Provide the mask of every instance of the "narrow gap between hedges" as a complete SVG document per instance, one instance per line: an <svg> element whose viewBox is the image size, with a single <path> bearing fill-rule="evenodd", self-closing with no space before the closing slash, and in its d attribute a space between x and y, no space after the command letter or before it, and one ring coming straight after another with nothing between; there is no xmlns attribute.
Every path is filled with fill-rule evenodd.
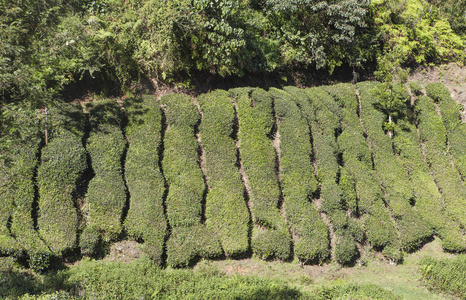
<svg viewBox="0 0 466 300"><path fill-rule="evenodd" d="M167 211L167 204L166 202L169 190L169 184L165 177L163 168L162 163L164 156L164 146L165 134L168 128L168 124L166 118L166 113L165 109L161 106L160 108L161 114L161 122L162 124L160 134L161 138L160 143L157 149L158 155L158 166L164 181L164 193L162 199L163 212L166 222L166 228L163 245L163 251L161 257L161 265L166 267L167 257L167 243L170 236L171 230L170 222L169 221Z"/></svg>
<svg viewBox="0 0 466 300"><path fill-rule="evenodd" d="M282 181L282 174L281 155L280 142L281 144L280 134L278 130L279 120L276 113L275 106L275 101L272 96L272 112L274 119L274 123L272 129L270 133L270 137L272 140L272 144L274 148L275 154L275 169L278 180L278 185L280 192L279 202L277 203L277 207L280 211L281 216L283 217L288 228L289 233L292 238L291 244L291 257L294 257L294 241L298 241L298 237L294 232L290 223L286 216L286 213L284 205L284 196L281 183Z"/></svg>
<svg viewBox="0 0 466 300"><path fill-rule="evenodd" d="M233 134L232 138L235 140L236 152L236 164L235 164L238 169L244 189L243 192L244 197L248 210L249 215L248 234L248 244L251 249L252 231L254 224L254 217L252 209L252 204L250 199L252 192L249 182L249 180L244 168L241 157L240 145L240 141L238 137L239 128L238 105L236 101L237 100L233 100L234 115L233 130Z"/></svg>
<svg viewBox="0 0 466 300"><path fill-rule="evenodd" d="M195 135L197 142L198 146L197 150L198 154L198 159L199 167L201 168L203 180L205 185L202 198L201 207L202 207L201 212L201 223L205 225L206 219L206 203L207 195L210 189L207 181L205 164L206 156L205 149L202 144L200 133L200 126L203 117L203 113L197 100L195 97L191 97L199 113L200 117L194 128Z"/></svg>
<svg viewBox="0 0 466 300"><path fill-rule="evenodd" d="M129 142L125 132L125 129L128 122L128 119L123 107L121 106L120 106L123 112L123 116L122 121L120 127L120 129L123 135L123 137L125 141L125 148L120 159L121 169L122 171L121 176L123 180L125 191L126 196L126 200L122 210L121 218L120 219L120 223L123 225L126 218L128 214L130 207L130 194L126 180L125 167L126 160L127 154L129 147ZM123 237L125 234L125 228L126 227L122 226L123 229L122 232Z"/></svg>
<svg viewBox="0 0 466 300"><path fill-rule="evenodd" d="M33 228L38 232L39 203L39 199L38 176L38 172L41 162L41 158L42 150L45 145L45 141L40 141L38 149L36 155L37 162L33 171L33 179L32 177L34 192L34 196L31 208L31 217L33 221ZM11 228L12 216L10 216L10 217L7 224L8 231ZM38 235L42 240L42 238L38 233Z"/></svg>

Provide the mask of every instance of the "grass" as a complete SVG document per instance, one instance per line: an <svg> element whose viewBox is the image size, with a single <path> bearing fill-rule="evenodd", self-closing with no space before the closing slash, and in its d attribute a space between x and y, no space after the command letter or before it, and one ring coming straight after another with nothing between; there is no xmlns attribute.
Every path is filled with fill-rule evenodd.
<svg viewBox="0 0 466 300"><path fill-rule="evenodd" d="M217 269L228 274L251 275L271 279L281 279L291 286L305 292L314 290L315 288L325 286L329 287L336 284L374 284L392 292L403 299L440 299L451 299L451 296L445 296L431 292L424 286L419 269L419 263L424 257L443 258L452 258L456 255L443 252L440 239L436 239L416 252L406 255L403 264L397 265L390 265L379 255L367 249L362 248L360 261L365 261L365 266L357 266L345 269L335 263L311 266L307 265L300 267L297 261L286 263L278 261L265 262L256 258L241 260L207 261L200 262L193 270L202 272L207 268Z"/></svg>

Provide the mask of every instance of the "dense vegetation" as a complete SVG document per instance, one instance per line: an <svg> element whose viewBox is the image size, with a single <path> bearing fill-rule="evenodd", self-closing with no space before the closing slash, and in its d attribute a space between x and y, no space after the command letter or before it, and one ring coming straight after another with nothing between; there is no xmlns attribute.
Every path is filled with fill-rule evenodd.
<svg viewBox="0 0 466 300"><path fill-rule="evenodd" d="M254 77L261 74L281 80L286 78L304 82L310 78L335 74L345 78L376 75L383 78L397 66L413 68L447 62L462 62L464 58L464 35L466 2L462 0L369 1L341 0L322 1L230 0L209 1L165 0L124 1L120 0L33 1L1 0L0 5L0 22L1 26L0 53L1 103L25 99L36 104L45 102L64 91L69 91L74 81L82 90L98 84L103 92L116 92L133 87L132 83L150 79L156 87L159 83L178 82L188 85L197 79L191 75L214 76Z"/></svg>

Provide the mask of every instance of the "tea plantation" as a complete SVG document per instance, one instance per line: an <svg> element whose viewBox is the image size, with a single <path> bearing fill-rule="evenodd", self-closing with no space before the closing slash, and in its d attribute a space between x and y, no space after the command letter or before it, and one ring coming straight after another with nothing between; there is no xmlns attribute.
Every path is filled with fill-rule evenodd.
<svg viewBox="0 0 466 300"><path fill-rule="evenodd" d="M401 88L399 92L405 101L392 112L394 125L387 130L388 113L378 92L385 87L375 82L363 82L356 84L341 84L303 89L288 87L281 89L238 88L212 91L194 98L183 94L167 94L158 99L154 96L131 97L120 103L113 100L94 101L84 106L61 103L47 110L47 139L43 127L27 110L18 111L15 119L19 129L6 135L12 145L0 158L0 254L38 271L49 269L54 262L83 257L101 258L113 242L131 239L139 243L145 256L159 267L190 267L200 259L215 259L255 257L265 260L297 261L301 264L320 264L335 261L338 265L353 266L360 256L361 248L369 246L391 263L401 263L405 254L414 252L435 237L440 237L444 251L455 253L466 252L466 186L466 125L461 120L460 107L451 97L447 88L439 83Z"/></svg>

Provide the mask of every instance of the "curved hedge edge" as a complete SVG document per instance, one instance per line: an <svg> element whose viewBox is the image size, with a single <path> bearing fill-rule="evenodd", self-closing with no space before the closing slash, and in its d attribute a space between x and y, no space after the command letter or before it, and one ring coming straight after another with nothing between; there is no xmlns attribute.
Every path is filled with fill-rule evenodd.
<svg viewBox="0 0 466 300"><path fill-rule="evenodd" d="M317 182L315 178L311 161L312 154L311 135L307 122L299 110L297 105L290 99L290 95L283 91L271 88L270 92L275 102L275 108L277 117L278 131L281 137L281 162L282 166L281 181L284 197L284 205L287 218L295 235L294 250L296 257L303 263L312 263L326 260L330 256L328 229L318 212L316 207L310 202L312 195L317 191Z"/></svg>
<svg viewBox="0 0 466 300"><path fill-rule="evenodd" d="M74 193L77 186L77 182L87 167L86 151L81 141L84 135L85 119L81 107L65 104L49 110L49 121L50 135L49 144L44 147L41 152L41 163L38 169L37 178L39 197L39 213L37 221L40 235L55 255L62 255L64 251L70 250L76 247L78 223L78 213L76 206Z"/></svg>
<svg viewBox="0 0 466 300"><path fill-rule="evenodd" d="M198 102L203 115L199 129L200 139L205 152L205 167L207 183L210 188L206 198L206 225L219 237L221 245L227 257L242 255L249 250L249 224L250 220L249 213L243 194L244 189L238 169L236 165L237 161L236 136L236 115L233 104L226 91L216 91L198 96Z"/></svg>
<svg viewBox="0 0 466 300"><path fill-rule="evenodd" d="M115 101L107 100L90 105L89 118L91 127L91 131L86 143L86 147L91 159L91 165L95 175L90 182L85 199L87 206L87 226L89 229L83 231L81 246L83 252L88 253L97 246L95 245L90 245L86 242L93 240L93 236L85 236L91 232L96 233L98 232L102 240L107 243L115 239L121 234L123 227L121 223L124 209L127 202L126 186L123 177L122 158L126 150L126 142L121 128L122 118L122 111L119 105Z"/></svg>
<svg viewBox="0 0 466 300"><path fill-rule="evenodd" d="M291 255L291 236L285 218L281 215L279 207L281 194L278 178L276 161L277 157L272 140L275 136L275 123L273 103L268 93L261 89L235 89L232 91L242 91L236 94L230 91L230 95L236 99L239 128L238 137L240 145L240 159L247 177L250 188L249 200L251 207L251 213L254 223L251 244L253 253L259 257L266 260L277 258L286 261ZM286 241L278 239L282 236Z"/></svg>
<svg viewBox="0 0 466 300"><path fill-rule="evenodd" d="M140 99L129 99L125 101L124 105L128 123L125 130L129 145L125 162L125 178L130 196L130 203L128 213L123 225L131 237L144 240L143 250L156 264L161 265L167 227L167 222L164 212L165 179L159 168L160 161L159 154L162 141L162 114L158 103L153 96L144 96Z"/></svg>

